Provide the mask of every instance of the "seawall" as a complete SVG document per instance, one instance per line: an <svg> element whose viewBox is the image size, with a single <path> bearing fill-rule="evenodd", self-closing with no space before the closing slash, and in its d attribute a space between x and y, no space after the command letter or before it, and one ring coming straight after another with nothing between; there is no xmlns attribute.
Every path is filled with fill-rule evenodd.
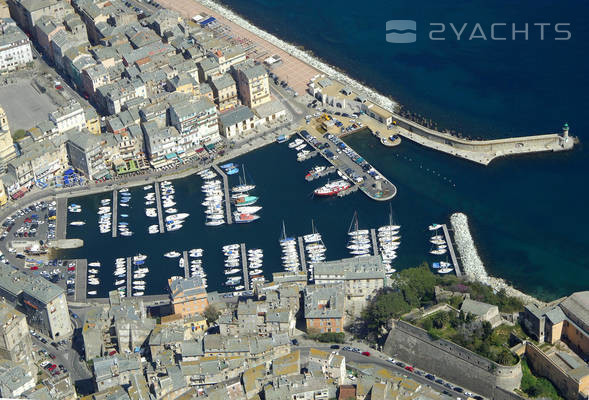
<svg viewBox="0 0 589 400"><path fill-rule="evenodd" d="M513 366L503 366L476 354L462 347L443 339L432 339L426 331L397 319L393 323L384 347L384 352L394 358L398 358L413 365L457 384L469 390L490 398L507 398L505 392L498 393L497 388L510 392L519 387L522 376L521 366L519 362Z"/></svg>

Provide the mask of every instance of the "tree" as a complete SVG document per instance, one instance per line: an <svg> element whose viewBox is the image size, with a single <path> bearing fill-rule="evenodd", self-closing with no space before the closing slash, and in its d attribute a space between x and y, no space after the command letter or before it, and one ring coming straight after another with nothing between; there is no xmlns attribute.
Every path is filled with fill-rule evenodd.
<svg viewBox="0 0 589 400"><path fill-rule="evenodd" d="M208 305L203 314L203 315L206 319L209 325L215 322L219 318L220 314L220 313L214 306L210 305Z"/></svg>
<svg viewBox="0 0 589 400"><path fill-rule="evenodd" d="M488 341L486 340L489 339L493 331L492 326L488 321L483 321L482 324L482 338L484 341Z"/></svg>
<svg viewBox="0 0 589 400"><path fill-rule="evenodd" d="M13 134L13 139L17 141L25 137L26 133L25 130L21 129L17 129Z"/></svg>

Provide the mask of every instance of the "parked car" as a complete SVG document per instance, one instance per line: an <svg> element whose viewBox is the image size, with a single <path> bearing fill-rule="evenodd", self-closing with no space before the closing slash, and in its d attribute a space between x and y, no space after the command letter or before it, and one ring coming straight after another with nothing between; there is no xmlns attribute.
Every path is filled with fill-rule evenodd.
<svg viewBox="0 0 589 400"><path fill-rule="evenodd" d="M331 349L340 349L340 346L336 344L332 345L331 344Z"/></svg>
<svg viewBox="0 0 589 400"><path fill-rule="evenodd" d="M405 368L404 369L410 372L414 372L414 368L411 366L405 366Z"/></svg>
<svg viewBox="0 0 589 400"><path fill-rule="evenodd" d="M366 351L365 351L361 353L363 355L369 357L371 355L370 352Z"/></svg>

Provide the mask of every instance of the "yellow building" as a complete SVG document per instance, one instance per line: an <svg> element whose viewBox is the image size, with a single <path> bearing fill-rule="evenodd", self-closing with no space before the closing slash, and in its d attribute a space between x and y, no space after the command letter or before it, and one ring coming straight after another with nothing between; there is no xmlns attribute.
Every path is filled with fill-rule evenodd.
<svg viewBox="0 0 589 400"><path fill-rule="evenodd" d="M9 125L6 113L2 107L0 107L0 162L5 163L15 158L16 158L16 154L13 140L11 134Z"/></svg>
<svg viewBox="0 0 589 400"><path fill-rule="evenodd" d="M86 121L86 128L93 134L98 135L101 133L101 129L100 118L96 112L93 108L86 108L84 109Z"/></svg>
<svg viewBox="0 0 589 400"><path fill-rule="evenodd" d="M197 276L189 278L173 277L168 280L171 301L174 312L174 314L180 314L184 317L194 316L198 314L203 314L208 305L208 300L207 293L201 278Z"/></svg>
<svg viewBox="0 0 589 400"><path fill-rule="evenodd" d="M254 108L271 101L271 98L267 71L260 65L244 65L238 67L237 71L238 91L243 104L244 104L251 108Z"/></svg>
<svg viewBox="0 0 589 400"><path fill-rule="evenodd" d="M3 183L1 179L0 180L0 206L2 206L6 205L8 201L8 197Z"/></svg>

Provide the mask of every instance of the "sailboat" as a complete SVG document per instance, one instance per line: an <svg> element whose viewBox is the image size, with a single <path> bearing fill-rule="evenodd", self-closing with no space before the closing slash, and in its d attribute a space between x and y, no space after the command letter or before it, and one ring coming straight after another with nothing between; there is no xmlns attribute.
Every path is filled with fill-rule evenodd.
<svg viewBox="0 0 589 400"><path fill-rule="evenodd" d="M247 184L246 179L245 172L245 168L243 164L242 163L243 177L243 184L240 176L240 184L232 188L232 192L235 193L244 193L254 189L256 186L252 184Z"/></svg>

